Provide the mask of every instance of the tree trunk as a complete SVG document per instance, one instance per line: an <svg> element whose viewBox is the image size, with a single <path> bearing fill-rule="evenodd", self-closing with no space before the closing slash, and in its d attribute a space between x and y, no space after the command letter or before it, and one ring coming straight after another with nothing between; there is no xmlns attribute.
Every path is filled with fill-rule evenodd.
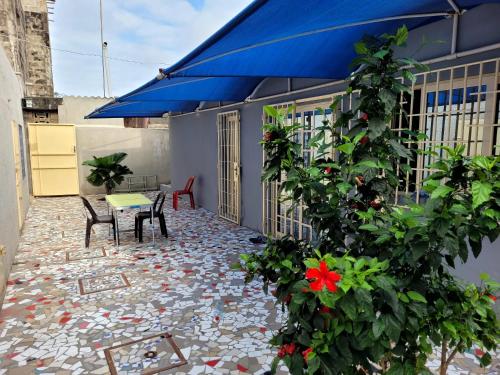
<svg viewBox="0 0 500 375"><path fill-rule="evenodd" d="M443 340L441 350L441 363L440 367L439 372L440 375L445 375L447 374L447 370L448 364L446 354L447 356L447 341L445 340Z"/></svg>

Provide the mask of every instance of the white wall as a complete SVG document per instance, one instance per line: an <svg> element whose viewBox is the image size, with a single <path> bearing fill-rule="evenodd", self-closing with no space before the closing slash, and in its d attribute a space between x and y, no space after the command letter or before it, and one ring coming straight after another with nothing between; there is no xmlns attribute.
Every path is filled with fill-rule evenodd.
<svg viewBox="0 0 500 375"><path fill-rule="evenodd" d="M0 47L0 177L0 246L5 246L5 252L0 255L0 304L3 300L6 282L17 248L20 231L18 223L18 214L15 169L14 154L12 140L12 123L23 126L24 150L24 157L26 173L22 181L23 206L22 211L23 218L28 210L30 200L28 184L28 173L26 161L28 154L26 150L25 131L21 106L21 100L23 96L23 89L6 56L4 50Z"/></svg>
<svg viewBox="0 0 500 375"><path fill-rule="evenodd" d="M135 175L157 175L159 183L170 183L169 138L169 130L165 129L123 128L95 126L76 126L77 150L79 169L80 195L105 193L104 187L95 187L86 182L86 177L89 173L90 167L82 166L82 162L90 159L94 156L103 156L118 152L126 152L128 155L123 164L128 166Z"/></svg>
<svg viewBox="0 0 500 375"><path fill-rule="evenodd" d="M62 105L58 106L59 123L68 124L85 125L83 124L94 125L114 125L123 127L124 123L123 119L85 119L84 117L92 112L96 109L110 102L111 98L95 97L65 96L64 95Z"/></svg>

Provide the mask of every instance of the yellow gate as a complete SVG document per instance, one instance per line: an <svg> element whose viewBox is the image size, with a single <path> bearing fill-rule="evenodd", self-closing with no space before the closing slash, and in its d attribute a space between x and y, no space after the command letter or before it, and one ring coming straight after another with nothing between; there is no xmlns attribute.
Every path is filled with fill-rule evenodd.
<svg viewBox="0 0 500 375"><path fill-rule="evenodd" d="M29 133L30 153L33 196L79 195L78 172L78 168L76 152L76 142L75 129L74 125L58 124L29 124Z"/></svg>

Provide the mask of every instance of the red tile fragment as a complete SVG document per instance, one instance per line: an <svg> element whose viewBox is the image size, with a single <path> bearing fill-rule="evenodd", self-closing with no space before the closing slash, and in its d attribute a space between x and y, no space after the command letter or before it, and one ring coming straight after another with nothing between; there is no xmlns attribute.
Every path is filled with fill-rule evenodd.
<svg viewBox="0 0 500 375"><path fill-rule="evenodd" d="M264 327L260 327L259 330L261 333L264 333L268 330Z"/></svg>
<svg viewBox="0 0 500 375"><path fill-rule="evenodd" d="M71 316L65 316L63 317L59 320L60 325L61 324L65 324L71 320Z"/></svg>
<svg viewBox="0 0 500 375"><path fill-rule="evenodd" d="M94 344L94 347L97 349L102 348L102 344L97 342L97 343Z"/></svg>
<svg viewBox="0 0 500 375"><path fill-rule="evenodd" d="M30 311L34 311L36 309L36 305L29 305L31 306L27 306L25 309Z"/></svg>
<svg viewBox="0 0 500 375"><path fill-rule="evenodd" d="M24 318L29 319L35 319L35 315L33 314L29 314Z"/></svg>
<svg viewBox="0 0 500 375"><path fill-rule="evenodd" d="M89 323L90 322L83 322L79 324L79 328L82 329L86 329L88 327Z"/></svg>
<svg viewBox="0 0 500 375"><path fill-rule="evenodd" d="M238 364L237 367L238 370L242 372L248 372L248 369L240 364Z"/></svg>
<svg viewBox="0 0 500 375"><path fill-rule="evenodd" d="M219 364L220 359L216 359L212 360L209 360L205 362L205 364L211 367L213 367L217 365L218 362Z"/></svg>
<svg viewBox="0 0 500 375"><path fill-rule="evenodd" d="M159 312L162 313L166 312L166 308L165 307L161 307L160 309L159 307Z"/></svg>
<svg viewBox="0 0 500 375"><path fill-rule="evenodd" d="M17 298L15 297L11 297L13 298L10 298L9 297L8 302L12 302L10 303L17 301Z"/></svg>
<svg viewBox="0 0 500 375"><path fill-rule="evenodd" d="M70 316L71 314L72 313L65 311L67 312L65 312L61 315L66 316Z"/></svg>
<svg viewBox="0 0 500 375"><path fill-rule="evenodd" d="M156 269L160 269L164 266L159 265L155 265L154 268Z"/></svg>
<svg viewBox="0 0 500 375"><path fill-rule="evenodd" d="M42 359L40 359L36 361L36 367L44 367L44 360Z"/></svg>
<svg viewBox="0 0 500 375"><path fill-rule="evenodd" d="M14 352L13 353L9 353L5 355L5 358L10 359L11 359L17 356L20 353Z"/></svg>
<svg viewBox="0 0 500 375"><path fill-rule="evenodd" d="M135 323L139 323L143 321L143 318L135 318L131 320L133 321L131 322Z"/></svg>
<svg viewBox="0 0 500 375"><path fill-rule="evenodd" d="M105 312L107 313L103 313L102 316L106 318L109 318L110 314L110 312Z"/></svg>

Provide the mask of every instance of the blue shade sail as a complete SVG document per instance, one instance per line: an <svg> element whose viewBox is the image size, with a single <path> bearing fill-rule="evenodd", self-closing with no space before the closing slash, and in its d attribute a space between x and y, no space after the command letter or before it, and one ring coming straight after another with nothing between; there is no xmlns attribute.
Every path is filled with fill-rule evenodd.
<svg viewBox="0 0 500 375"><path fill-rule="evenodd" d="M117 118L140 117L161 117L168 112L189 112L195 110L199 103L196 101L175 101L153 102L132 102L113 102L99 108L86 117L90 119L101 118Z"/></svg>
<svg viewBox="0 0 500 375"><path fill-rule="evenodd" d="M461 11L485 3L499 3L499 0L351 0L256 0L206 41L177 63L160 71L163 75L148 82L137 89L117 99L115 103L106 105L93 112L86 118L125 117L156 117L167 112L185 112L194 110L200 101L241 101L248 97L263 78L268 77L344 79L350 72L349 64L355 56L353 44L366 35L376 35L393 32L404 23L410 29L448 17L453 14L455 5Z"/></svg>
<svg viewBox="0 0 500 375"><path fill-rule="evenodd" d="M117 99L117 101L150 101L173 100L221 101L240 101L245 99L248 95L258 84L263 79L254 77L245 78L223 77L188 77L170 78L166 77L160 80L156 79L148 83L140 88Z"/></svg>
<svg viewBox="0 0 500 375"><path fill-rule="evenodd" d="M367 34L375 35L387 32L393 32L404 23L411 29L426 23L441 19L453 11L452 5L446 0L309 0L256 0L209 39L177 63L163 71L172 76L241 76L278 77L300 77L342 79L349 73L349 64L354 56L353 44ZM475 0L452 0L462 10L484 3L498 2L498 0L483 1Z"/></svg>

